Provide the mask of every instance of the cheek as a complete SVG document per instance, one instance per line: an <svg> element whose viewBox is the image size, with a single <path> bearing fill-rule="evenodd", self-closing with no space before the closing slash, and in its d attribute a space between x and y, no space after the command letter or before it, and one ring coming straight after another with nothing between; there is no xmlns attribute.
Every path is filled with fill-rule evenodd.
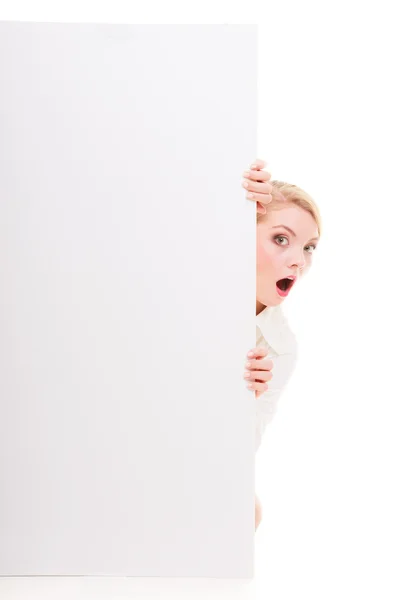
<svg viewBox="0 0 400 600"><path fill-rule="evenodd" d="M263 269L267 268L272 264L273 260L273 254L267 242L262 243L257 241L257 251L256 249L257 263L258 267Z"/></svg>

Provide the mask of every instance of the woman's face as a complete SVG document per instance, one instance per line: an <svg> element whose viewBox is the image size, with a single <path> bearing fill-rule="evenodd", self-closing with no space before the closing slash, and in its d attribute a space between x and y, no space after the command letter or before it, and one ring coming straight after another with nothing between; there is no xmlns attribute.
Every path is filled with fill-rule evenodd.
<svg viewBox="0 0 400 600"><path fill-rule="evenodd" d="M316 222L309 212L293 204L286 204L284 207L270 210L257 224L257 314L266 306L275 306L281 304L290 291L281 291L277 285L277 281L293 275L299 279L310 268L312 261L312 255L316 248L318 241L318 230Z"/></svg>

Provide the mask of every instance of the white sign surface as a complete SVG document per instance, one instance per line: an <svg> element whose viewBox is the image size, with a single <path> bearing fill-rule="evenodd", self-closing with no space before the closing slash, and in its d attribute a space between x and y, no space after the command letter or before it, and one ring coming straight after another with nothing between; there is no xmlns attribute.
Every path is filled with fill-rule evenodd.
<svg viewBox="0 0 400 600"><path fill-rule="evenodd" d="M256 26L194 25L119 25L1 22L0 31L0 407L0 575L102 575L245 578L253 576L254 510L254 397L247 390L242 376L246 353L255 344L255 208L241 188L242 171L256 155Z"/></svg>

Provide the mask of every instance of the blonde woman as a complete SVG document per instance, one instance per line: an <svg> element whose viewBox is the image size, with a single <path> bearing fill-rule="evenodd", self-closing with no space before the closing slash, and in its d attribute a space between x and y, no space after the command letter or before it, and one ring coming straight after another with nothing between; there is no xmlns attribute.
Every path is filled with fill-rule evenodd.
<svg viewBox="0 0 400 600"><path fill-rule="evenodd" d="M247 189L247 198L257 202L257 230L256 321L256 348L251 349L246 358L244 378L248 383L247 388L256 394L256 452L260 446L265 427L271 420L275 412L278 398L292 375L297 359L297 342L281 309L282 304L296 283L311 267L313 254L316 250L321 233L321 220L319 210L312 198L303 190L297 186L279 181L271 181L271 174L264 170L265 162L257 159L243 175L245 179L242 185ZM255 500L255 530L257 530L262 517L262 508L257 494Z"/></svg>

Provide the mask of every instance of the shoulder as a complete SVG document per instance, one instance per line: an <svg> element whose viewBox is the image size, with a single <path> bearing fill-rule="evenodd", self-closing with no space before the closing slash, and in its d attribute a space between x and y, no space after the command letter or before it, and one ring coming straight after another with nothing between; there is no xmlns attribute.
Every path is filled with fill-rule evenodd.
<svg viewBox="0 0 400 600"><path fill-rule="evenodd" d="M263 337L269 346L279 355L285 354L290 355L295 359L298 356L299 348L298 342L294 332L289 324L288 320L280 305L273 307L269 307L263 310L256 318L256 323L260 330Z"/></svg>

